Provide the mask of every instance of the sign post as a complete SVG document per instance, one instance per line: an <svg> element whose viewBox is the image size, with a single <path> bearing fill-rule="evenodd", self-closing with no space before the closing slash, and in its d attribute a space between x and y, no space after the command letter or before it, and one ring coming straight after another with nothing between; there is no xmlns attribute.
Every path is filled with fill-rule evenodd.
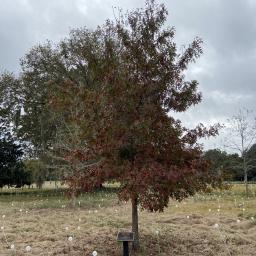
<svg viewBox="0 0 256 256"><path fill-rule="evenodd" d="M133 242L134 240L134 236L133 232L118 232L117 237L117 241L122 242L123 242L123 256L129 256L129 247L128 242Z"/></svg>

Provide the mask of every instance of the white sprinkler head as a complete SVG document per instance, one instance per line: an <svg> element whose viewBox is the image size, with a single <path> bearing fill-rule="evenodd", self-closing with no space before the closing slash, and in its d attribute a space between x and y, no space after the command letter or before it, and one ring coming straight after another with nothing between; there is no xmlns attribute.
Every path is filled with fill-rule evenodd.
<svg viewBox="0 0 256 256"><path fill-rule="evenodd" d="M30 247L29 245L25 247L26 252L30 252L32 250L31 245Z"/></svg>
<svg viewBox="0 0 256 256"><path fill-rule="evenodd" d="M219 228L219 224L215 223L213 227L215 228Z"/></svg>

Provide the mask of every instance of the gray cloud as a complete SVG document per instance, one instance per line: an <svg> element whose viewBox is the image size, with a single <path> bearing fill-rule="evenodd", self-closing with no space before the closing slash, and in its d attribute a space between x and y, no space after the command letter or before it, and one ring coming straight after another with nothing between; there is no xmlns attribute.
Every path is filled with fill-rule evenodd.
<svg viewBox="0 0 256 256"><path fill-rule="evenodd" d="M178 45L187 44L197 35L204 40L204 54L195 64L191 64L187 77L191 79L197 79L200 83L200 89L204 96L202 104L191 108L188 112L176 115L191 127L198 122L211 123L218 121L223 122L242 107L256 109L256 89L256 77L255 73L256 53L256 1L250 0L163 0L169 11L168 26L176 26L176 40ZM108 18L112 18L115 11L114 6L121 7L125 10L143 6L145 0L71 0L0 0L0 71L6 70L19 72L19 60L33 45L44 42L48 39L53 41L57 41L67 36L70 29L85 26L92 28L103 23ZM207 147L220 142L208 142L206 143Z"/></svg>

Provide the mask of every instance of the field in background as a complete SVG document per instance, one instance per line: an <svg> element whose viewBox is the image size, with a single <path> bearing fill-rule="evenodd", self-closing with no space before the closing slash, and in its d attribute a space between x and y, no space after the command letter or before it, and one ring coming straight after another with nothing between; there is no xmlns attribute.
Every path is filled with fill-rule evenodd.
<svg viewBox="0 0 256 256"><path fill-rule="evenodd" d="M62 182L58 181L54 182L56 181L48 181L44 182L44 183L42 187L44 189L53 189L62 188L66 188L67 186L62 184ZM0 190L0 192L6 191L10 191L10 190L12 191L17 190L17 191L29 189L29 188L31 189L35 189L37 188L36 184L33 184L29 187L28 185L24 185L24 187L22 188L16 189L15 187L9 188L6 186Z"/></svg>
<svg viewBox="0 0 256 256"><path fill-rule="evenodd" d="M121 255L121 244L116 243L116 236L118 231L123 229L130 230L130 225L131 210L130 203L119 202L115 194L116 186L110 186L104 190L82 195L77 200L75 209L69 206L69 201L65 196L65 188L55 189L49 186L42 190L32 189L0 190L0 255L92 255L92 251L96 250L99 256L110 256ZM141 251L134 255L151 256L160 255L164 256L177 255L255 255L256 247L256 185L251 185L251 194L250 198L245 198L242 185L236 184L228 191L219 191L209 194L199 194L181 202L171 201L169 207L162 213L150 213L143 211L139 214L140 221ZM26 246L30 246L32 251L26 252Z"/></svg>

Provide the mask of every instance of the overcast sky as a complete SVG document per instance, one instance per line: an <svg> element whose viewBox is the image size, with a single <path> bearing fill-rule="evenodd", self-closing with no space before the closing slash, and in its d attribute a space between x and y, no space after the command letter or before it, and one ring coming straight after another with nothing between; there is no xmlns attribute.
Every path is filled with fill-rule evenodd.
<svg viewBox="0 0 256 256"><path fill-rule="evenodd" d="M238 112L239 108L255 109L256 105L256 24L256 0L161 0L157 2L165 4L169 12L167 25L176 27L176 41L179 46L188 45L194 37L198 36L202 38L204 42L203 46L204 54L197 63L191 65L187 77L198 80L203 97L202 103L192 108L187 112L179 116L187 126L192 127L199 122L206 124L218 122L223 123L230 117ZM44 42L48 39L56 42L68 35L69 29L85 26L92 28L103 23L108 18L113 17L113 7L120 7L125 10L143 6L145 0L13 0L0 0L0 72L6 70L19 73L19 60L33 45ZM222 147L224 134L217 138L205 142L206 148Z"/></svg>

